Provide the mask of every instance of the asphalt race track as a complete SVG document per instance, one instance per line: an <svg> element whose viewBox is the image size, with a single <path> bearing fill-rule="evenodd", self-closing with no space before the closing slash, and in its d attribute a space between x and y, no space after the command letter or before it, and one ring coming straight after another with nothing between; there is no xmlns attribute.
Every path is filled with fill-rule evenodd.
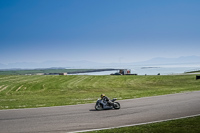
<svg viewBox="0 0 200 133"><path fill-rule="evenodd" d="M72 132L86 130L104 128L115 127L140 123L170 119L188 116L200 114L200 91L196 91L194 92L190 92L158 96L142 98L127 100L122 100L118 101L121 105L121 110L112 110L98 111L94 110L95 103L91 104L67 106L51 107L40 108L26 109L2 110L0 112L0 133L16 133L39 132L37 133L46 132L52 132L50 133L59 132Z"/></svg>

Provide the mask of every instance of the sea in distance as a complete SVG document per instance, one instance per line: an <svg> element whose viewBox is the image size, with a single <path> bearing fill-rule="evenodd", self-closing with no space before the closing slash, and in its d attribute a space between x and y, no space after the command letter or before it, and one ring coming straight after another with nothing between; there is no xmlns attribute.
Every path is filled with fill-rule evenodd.
<svg viewBox="0 0 200 133"><path fill-rule="evenodd" d="M157 74L164 75L171 75L180 74L191 71L195 71L200 70L200 62L198 63L193 63L175 64L157 64L139 65L122 65L124 64L118 65L101 66L99 67L91 67L94 69L110 68L117 69L127 69L131 70L131 74L144 75L159 75ZM81 73L75 75L109 75L113 73L119 72L118 70L115 70L111 71L107 71L97 72Z"/></svg>

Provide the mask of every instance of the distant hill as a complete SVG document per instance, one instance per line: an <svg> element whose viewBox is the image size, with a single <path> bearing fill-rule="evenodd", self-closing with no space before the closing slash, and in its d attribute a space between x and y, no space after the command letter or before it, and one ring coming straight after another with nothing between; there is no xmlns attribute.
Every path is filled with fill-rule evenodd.
<svg viewBox="0 0 200 133"><path fill-rule="evenodd" d="M175 64L190 63L198 63L196 62L200 63L200 56L180 56L182 57L174 58L167 58L159 57L151 59L146 61L140 62L135 62L135 64Z"/></svg>
<svg viewBox="0 0 200 133"><path fill-rule="evenodd" d="M96 67L106 65L103 63L99 63L87 61L70 61L62 60L60 61L47 61L39 63L35 62L20 62L5 64L0 64L0 69L33 69L40 68L38 69L47 68L94 68Z"/></svg>
<svg viewBox="0 0 200 133"><path fill-rule="evenodd" d="M141 65L160 64L173 64L192 63L200 63L200 56L181 56L183 57L175 58L167 58L159 57L155 58L145 61L140 62L124 63L99 63L87 61L68 61L64 60L58 61L47 61L39 63L33 62L20 62L5 64L0 63L0 69L26 69L45 68L53 68L51 67L60 68L58 67L67 68L100 68L104 67L111 68L112 66L131 65Z"/></svg>

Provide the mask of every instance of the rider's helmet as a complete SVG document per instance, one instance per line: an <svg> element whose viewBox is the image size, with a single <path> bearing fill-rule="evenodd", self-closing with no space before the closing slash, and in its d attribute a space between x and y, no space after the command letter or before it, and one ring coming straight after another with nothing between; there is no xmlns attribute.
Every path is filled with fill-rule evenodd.
<svg viewBox="0 0 200 133"><path fill-rule="evenodd" d="M101 94L101 98L103 98L105 95L106 94Z"/></svg>

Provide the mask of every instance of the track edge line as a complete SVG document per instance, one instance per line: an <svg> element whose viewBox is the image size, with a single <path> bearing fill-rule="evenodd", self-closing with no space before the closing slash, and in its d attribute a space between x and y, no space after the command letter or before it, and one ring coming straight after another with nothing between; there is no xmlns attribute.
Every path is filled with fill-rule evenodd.
<svg viewBox="0 0 200 133"><path fill-rule="evenodd" d="M155 121L142 123L128 125L113 127L104 128L96 129L85 130L70 132L66 132L69 133L79 133L84 132L95 131L104 130L118 128L128 127L142 125L156 123L168 121L181 119L194 117L199 116L200 116L200 114L195 114L197 115L192 115L188 116L180 117L170 119L162 120Z"/></svg>

